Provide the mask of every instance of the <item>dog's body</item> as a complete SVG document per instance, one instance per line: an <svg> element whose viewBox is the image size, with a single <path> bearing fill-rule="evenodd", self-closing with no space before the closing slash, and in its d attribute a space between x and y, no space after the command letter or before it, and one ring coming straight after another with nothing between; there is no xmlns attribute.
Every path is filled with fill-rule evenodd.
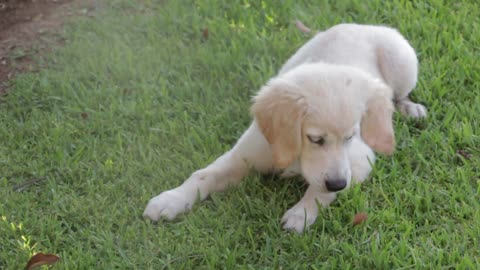
<svg viewBox="0 0 480 270"><path fill-rule="evenodd" d="M347 24L339 24L323 32L319 33L298 50L284 65L280 70L281 74L303 63L314 62L322 62L353 66L367 72L374 77L380 79L394 90L394 97L398 110L405 115L416 117L426 117L426 110L424 106L412 102L408 99L408 95L416 85L418 69L417 64L417 58L414 50L400 33L394 29L382 26Z"/></svg>
<svg viewBox="0 0 480 270"><path fill-rule="evenodd" d="M255 119L233 148L207 167L195 172L179 187L163 192L148 203L143 215L153 220L162 218L171 219L191 208L199 196L202 201L212 192L224 190L227 186L237 184L249 171L251 167L261 172L282 171L285 176L301 174L310 185L303 198L285 214L282 220L285 229L301 232L315 221L318 214L318 203L326 207L334 200L337 192L349 186L351 179L361 183L370 173L374 157L373 149L384 154L392 154L395 144L392 124L393 98L396 102L397 108L405 114L417 117L425 117L426 111L424 107L409 100L408 95L416 84L417 76L417 59L414 51L408 43L396 30L385 27L342 24L318 34L295 53L282 68L278 76L269 81L259 92L251 109Z"/></svg>

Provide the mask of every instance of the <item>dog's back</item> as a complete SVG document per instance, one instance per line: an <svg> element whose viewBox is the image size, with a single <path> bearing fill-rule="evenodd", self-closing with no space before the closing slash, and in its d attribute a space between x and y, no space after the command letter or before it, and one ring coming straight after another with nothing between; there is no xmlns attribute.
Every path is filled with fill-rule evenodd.
<svg viewBox="0 0 480 270"><path fill-rule="evenodd" d="M383 26L364 25L354 24L339 24L324 31L320 32L303 46L284 64L279 73L282 74L303 63L322 62L352 66L359 68L382 80L395 90L395 98L400 99L405 97L412 90L416 83L418 70L417 63L417 58L414 50L400 33L395 29Z"/></svg>

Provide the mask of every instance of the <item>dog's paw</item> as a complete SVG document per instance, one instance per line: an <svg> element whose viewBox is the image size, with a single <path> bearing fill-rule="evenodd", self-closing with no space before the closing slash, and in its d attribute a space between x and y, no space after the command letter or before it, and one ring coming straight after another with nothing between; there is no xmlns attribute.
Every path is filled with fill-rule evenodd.
<svg viewBox="0 0 480 270"><path fill-rule="evenodd" d="M282 218L283 229L291 231L296 231L297 233L301 233L312 224L314 223L318 215L318 210L310 207L306 207L303 203L299 203L293 207L286 212Z"/></svg>
<svg viewBox="0 0 480 270"><path fill-rule="evenodd" d="M400 111L403 115L418 118L423 118L427 116L427 111L426 107L420 104L412 102L411 100L407 99L402 99L404 100L399 100L396 105L399 112Z"/></svg>
<svg viewBox="0 0 480 270"><path fill-rule="evenodd" d="M193 204L189 198L186 198L184 194L174 190L170 190L164 192L157 196L151 199L147 205L144 211L143 216L150 219L154 221L158 221L160 219L172 220L178 215L182 213L186 212L190 210Z"/></svg>

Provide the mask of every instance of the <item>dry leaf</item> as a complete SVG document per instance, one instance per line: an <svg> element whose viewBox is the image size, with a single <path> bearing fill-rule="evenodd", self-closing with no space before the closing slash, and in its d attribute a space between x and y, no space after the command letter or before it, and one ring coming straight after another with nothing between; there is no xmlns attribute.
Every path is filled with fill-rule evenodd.
<svg viewBox="0 0 480 270"><path fill-rule="evenodd" d="M304 25L301 21L297 20L295 22L296 27L302 32L306 34L310 33L311 31L311 29Z"/></svg>
<svg viewBox="0 0 480 270"><path fill-rule="evenodd" d="M34 16L32 20L34 21L38 21L42 19L44 17L43 13L41 13L37 14L36 16Z"/></svg>
<svg viewBox="0 0 480 270"><path fill-rule="evenodd" d="M48 264L50 265L57 262L60 258L57 256L53 254L48 254L38 253L31 257L31 258L28 262L25 268L26 270L30 270L40 266L43 265Z"/></svg>
<svg viewBox="0 0 480 270"><path fill-rule="evenodd" d="M202 36L204 39L208 39L209 37L209 31L207 27L205 27L202 31Z"/></svg>
<svg viewBox="0 0 480 270"><path fill-rule="evenodd" d="M471 154L465 150L461 149L456 151L457 155L459 155L468 160L472 158L472 154Z"/></svg>
<svg viewBox="0 0 480 270"><path fill-rule="evenodd" d="M354 216L353 223L354 227L356 225L358 225L362 223L367 220L368 216L365 212L360 212L362 213L358 213Z"/></svg>

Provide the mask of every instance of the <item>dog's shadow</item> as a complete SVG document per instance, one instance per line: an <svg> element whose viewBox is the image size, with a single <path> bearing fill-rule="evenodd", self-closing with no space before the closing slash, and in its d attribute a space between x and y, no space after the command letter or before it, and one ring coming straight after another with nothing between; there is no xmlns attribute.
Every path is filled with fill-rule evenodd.
<svg viewBox="0 0 480 270"><path fill-rule="evenodd" d="M284 213L298 202L304 195L309 185L302 176L289 177L282 177L277 174L261 174L255 172L246 177L240 185L231 187L225 191L220 193L214 193L206 200L197 204L197 209L202 208L202 204L206 204L205 211L209 211L209 214L220 215L228 211L233 211L237 215L242 215L249 219L281 218ZM361 206L365 195L362 196L361 185L357 183L344 192L337 194L338 198L332 203L331 207L320 207L319 210L325 216L330 216L334 215L331 208L336 208L338 199L344 204L353 212L360 204ZM346 216L341 219L349 219L351 216ZM336 214L346 214L342 212Z"/></svg>
<svg viewBox="0 0 480 270"><path fill-rule="evenodd" d="M298 202L303 196L308 186L302 177L291 177L285 178L275 174L268 174L252 173L247 177L237 186L232 186L223 192L212 194L207 200L198 203L196 209L205 207L210 214L218 215L222 215L228 212L233 212L248 219L262 219L270 217L277 217Z"/></svg>
<svg viewBox="0 0 480 270"><path fill-rule="evenodd" d="M290 177L282 177L277 174L257 174L258 182L258 186L262 187L253 191L254 192L261 192L274 193L278 194L283 195L283 200L286 199L289 204L295 203L299 201L303 196L308 187L308 185L304 178L300 176Z"/></svg>

